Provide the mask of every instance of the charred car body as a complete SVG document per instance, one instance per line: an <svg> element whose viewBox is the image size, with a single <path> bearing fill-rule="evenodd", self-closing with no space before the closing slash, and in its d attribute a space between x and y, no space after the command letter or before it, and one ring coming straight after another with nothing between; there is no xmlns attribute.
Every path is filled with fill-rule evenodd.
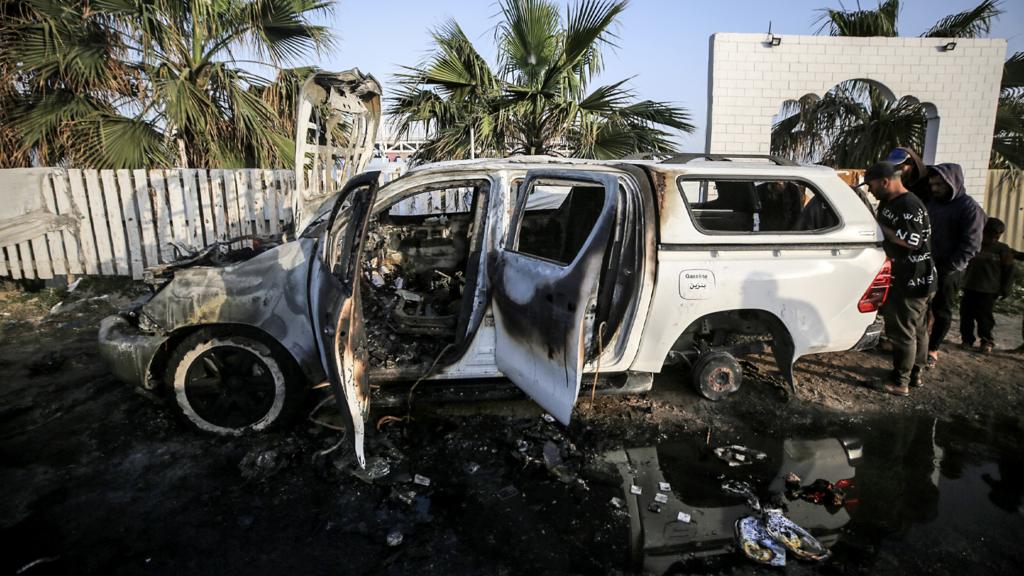
<svg viewBox="0 0 1024 576"><path fill-rule="evenodd" d="M668 359L688 361L697 388L708 398L719 399L738 389L742 373L733 355L771 348L782 374L792 382L792 364L803 355L861 347L878 336L875 312L887 287L880 233L868 207L828 168L790 165L773 159L739 159L702 155L656 161L602 162L533 157L439 163L417 168L382 187L372 171L352 178L317 211L295 220L309 222L295 240L238 255L212 248L186 262L157 271L155 294L101 325L100 345L118 377L151 388L169 386L182 413L199 428L224 434L265 429L285 416L310 386L329 381L351 431L360 463L373 382L416 380L459 382L506 377L562 422L568 423L584 374L598 373L627 390L646 390Z"/></svg>

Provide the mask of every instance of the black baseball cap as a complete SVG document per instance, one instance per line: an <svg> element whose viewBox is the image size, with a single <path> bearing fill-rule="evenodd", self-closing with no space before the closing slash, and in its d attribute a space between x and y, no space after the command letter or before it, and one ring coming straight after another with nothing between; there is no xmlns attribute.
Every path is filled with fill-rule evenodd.
<svg viewBox="0 0 1024 576"><path fill-rule="evenodd" d="M899 174L899 171L893 163L886 161L882 161L874 164L867 169L864 174L864 179L859 186L866 184L872 180L883 178L891 178Z"/></svg>

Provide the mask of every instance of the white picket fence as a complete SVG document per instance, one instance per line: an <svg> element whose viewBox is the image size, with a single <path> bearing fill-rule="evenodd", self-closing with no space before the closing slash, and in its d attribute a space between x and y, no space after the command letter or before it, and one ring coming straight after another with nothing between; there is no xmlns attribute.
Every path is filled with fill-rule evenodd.
<svg viewBox="0 0 1024 576"><path fill-rule="evenodd" d="M267 236L277 234L291 221L290 193L294 188L294 173L290 170L265 170L255 169L221 170L183 169L91 170L54 168L47 170L42 183L42 194L46 212L61 216L72 216L77 225L46 232L37 237L0 247L0 277L49 279L57 275L119 275L140 279L145 268L175 260L174 244L191 251L216 242L248 235ZM0 203L6 194L0 191Z"/></svg>

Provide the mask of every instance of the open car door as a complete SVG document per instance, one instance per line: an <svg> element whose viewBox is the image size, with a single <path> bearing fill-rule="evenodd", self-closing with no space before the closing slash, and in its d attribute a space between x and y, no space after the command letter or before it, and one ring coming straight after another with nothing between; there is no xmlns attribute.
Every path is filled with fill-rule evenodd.
<svg viewBox="0 0 1024 576"><path fill-rule="evenodd" d="M594 310L592 305L598 291L604 260L617 231L617 217L620 200L618 176L612 173L572 170L539 170L528 172L520 187L505 244L496 251L491 270L496 337L496 365L508 378L563 424L568 424L579 390L584 363L587 359L587 335L593 333Z"/></svg>
<svg viewBox="0 0 1024 576"><path fill-rule="evenodd" d="M308 287L311 319L317 340L321 362L354 446L356 457L361 468L365 466L364 442L365 420L369 416L370 394L367 367L367 348L361 308L359 284L361 254L381 172L369 172L350 180L339 194L327 226L319 239L311 266Z"/></svg>

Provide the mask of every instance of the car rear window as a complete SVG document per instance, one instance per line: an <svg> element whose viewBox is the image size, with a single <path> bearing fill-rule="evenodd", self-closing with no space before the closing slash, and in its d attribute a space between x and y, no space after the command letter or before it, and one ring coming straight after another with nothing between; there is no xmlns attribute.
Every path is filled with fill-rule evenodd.
<svg viewBox="0 0 1024 576"><path fill-rule="evenodd" d="M702 232L714 234L731 233L754 234L796 234L821 233L835 228L840 222L835 210L821 193L805 181L793 179L768 180L719 178L695 179L679 178L678 186L695 227Z"/></svg>

